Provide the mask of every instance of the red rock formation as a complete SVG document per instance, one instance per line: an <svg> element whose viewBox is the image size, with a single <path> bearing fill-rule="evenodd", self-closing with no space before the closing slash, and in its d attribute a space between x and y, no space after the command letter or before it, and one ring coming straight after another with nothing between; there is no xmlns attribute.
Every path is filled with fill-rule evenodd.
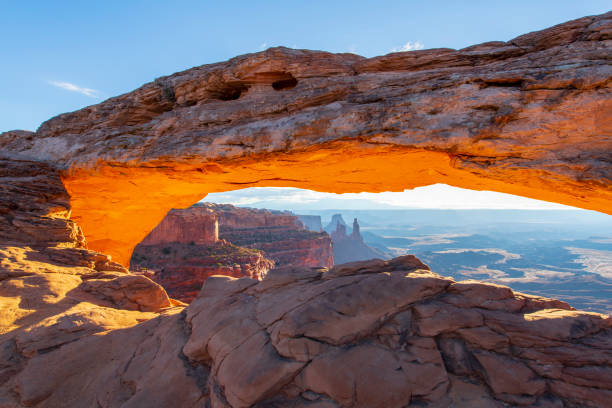
<svg viewBox="0 0 612 408"><path fill-rule="evenodd" d="M206 244L207 235L202 235L201 230L209 229L213 219L218 220L218 237L224 240L241 247L263 250L266 257L272 260L279 266L289 265L313 267L330 267L334 264L330 237L325 233L319 233L306 230L303 224L296 215L286 212L236 207L228 204L200 203L184 210L171 210L166 217L137 248L140 255L145 255L145 250L140 246L152 247L154 245L175 242ZM174 260L176 268L180 268L181 258L179 257ZM154 255L149 253L148 257L152 259Z"/></svg>
<svg viewBox="0 0 612 408"><path fill-rule="evenodd" d="M153 245L139 244L134 251L130 265L131 268L143 272L153 280L163 286L171 297L189 303L195 298L207 278L214 275L223 275L238 278L244 277L261 280L270 269L274 267L274 262L266 258L261 251L236 246L224 241L220 241L214 244L200 245L193 243L186 244L180 243L168 243Z"/></svg>
<svg viewBox="0 0 612 408"><path fill-rule="evenodd" d="M0 311L0 406L23 406L19 403L12 404L12 389L5 385L23 366L28 358L57 349L64 345L95 334L130 327L156 316L173 305L163 288L144 276L130 274L122 265L112 261L110 256L87 249L80 228L68 218L70 212L69 197L61 183L57 170L46 164L29 161L0 159Z"/></svg>
<svg viewBox="0 0 612 408"><path fill-rule="evenodd" d="M299 218L290 212L238 207L228 204L198 203L191 209L203 208L213 212L218 216L220 226L226 229L236 229L266 227L286 227L294 229L303 229L304 227Z"/></svg>
<svg viewBox="0 0 612 408"><path fill-rule="evenodd" d="M295 215L285 212L242 208L233 206L204 203L182 210L171 210L163 220L134 251L130 263L130 269L144 270L149 277L163 286L171 297L190 303L196 296L205 280L212 275L222 275L260 279L275 265L287 265L317 267L333 267L333 258L330 238L327 234L307 231ZM220 233L222 240L216 243Z"/></svg>
<svg viewBox="0 0 612 408"><path fill-rule="evenodd" d="M0 376L0 396L13 406L62 407L85 406L131 406L292 407L346 407L391 408L426 406L431 407L494 407L515 406L552 407L607 407L611 393L612 319L605 315L575 311L563 302L513 292L510 288L470 281L456 282L431 272L418 259L408 256L386 261L377 260L341 265L332 269L275 268L261 281L218 276L208 279L196 300L181 313L171 311L134 327L108 331L104 336L80 335L60 347L47 348L55 343L42 341L34 335L58 333L59 327L44 325L17 338L15 345L4 347L3 355L11 358L11 375Z"/></svg>
<svg viewBox="0 0 612 408"><path fill-rule="evenodd" d="M73 219L81 225L91 248L113 255L115 259L127 266L132 250L161 220L170 208L187 208L208 193L257 186L299 187L331 192L396 191L436 183L509 193L612 213L611 168L610 164L612 117L610 51L611 13L575 20L505 42L489 42L459 50L437 49L395 53L369 59L354 55L277 48L183 71L151 82L134 91L72 113L60 115L44 123L35 133L10 132L0 135L0 150L54 163L63 168L62 178L71 197Z"/></svg>
<svg viewBox="0 0 612 408"><path fill-rule="evenodd" d="M140 244L147 245L154 245L168 243L194 243L198 245L214 244L219 240L218 229L218 216L210 210L202 207L194 207L186 210L174 209L169 212L159 225L154 228Z"/></svg>
<svg viewBox="0 0 612 408"><path fill-rule="evenodd" d="M612 321L609 316L573 310L563 302L516 293L507 287L473 282L455 282L431 272L414 257L340 265L331 269L277 268L261 280L224 277L209 278L193 304L172 309L163 289L143 276L134 279L108 256L86 249L76 219L97 248L107 248L125 264L133 248L172 206L188 206L207 192L253 185L295 185L333 191L397 189L436 182L515 193L612 213L610 181L610 14L573 21L505 43L488 43L461 50L430 50L371 58L277 49L179 73L100 104L47 121L37 133L10 132L0 135L0 146L11 159L0 159L0 232L0 405L8 407L210 406L215 407L352 407L463 406L606 407L612 399ZM51 165L16 159L22 156L61 164L68 197Z"/></svg>
<svg viewBox="0 0 612 408"><path fill-rule="evenodd" d="M334 263L331 239L325 232L308 231L297 216L289 212L285 212L257 209L243 208L227 205L205 204L219 214L220 224L220 237L237 245L252 248L263 250L268 258L272 259L277 266L331 267Z"/></svg>

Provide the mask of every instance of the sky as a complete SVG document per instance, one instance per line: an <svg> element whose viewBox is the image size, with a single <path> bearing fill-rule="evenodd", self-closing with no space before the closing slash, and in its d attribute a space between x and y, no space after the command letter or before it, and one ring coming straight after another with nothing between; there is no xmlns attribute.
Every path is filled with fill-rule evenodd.
<svg viewBox="0 0 612 408"><path fill-rule="evenodd" d="M356 53L368 57L399 51L444 47L458 49L486 41L511 39L519 35L584 16L604 13L611 8L609 1L544 0L484 1L383 1L318 1L172 1L141 0L121 1L20 1L0 0L0 132L16 129L36 130L42 122L58 114L79 109L132 90L158 77L200 65L224 60L244 53L255 52L274 46Z"/></svg>
<svg viewBox="0 0 612 408"><path fill-rule="evenodd" d="M428 208L451 209L495 209L566 210L575 208L557 204L501 193L487 191L477 191L459 188L441 184L436 184L399 192L365 193L349 193L341 194L325 193L295 188L269 187L260 187L250 188L228 192L209 194L201 201L232 204L238 206L296 211L304 210L342 209L351 210L380 209L421 209Z"/></svg>

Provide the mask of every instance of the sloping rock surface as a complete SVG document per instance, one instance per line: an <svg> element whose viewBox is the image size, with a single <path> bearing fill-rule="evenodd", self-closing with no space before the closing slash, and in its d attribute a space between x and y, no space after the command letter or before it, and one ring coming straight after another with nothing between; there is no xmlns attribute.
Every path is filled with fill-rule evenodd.
<svg viewBox="0 0 612 408"><path fill-rule="evenodd" d="M612 319L605 315L575 311L564 302L516 293L506 287L472 281L458 282L436 275L414 256L339 265L333 268L284 267L271 270L263 280L217 276L209 278L195 300L185 309L167 297L165 290L144 276L131 274L105 255L86 249L77 225L66 219L69 212L66 193L50 167L35 162L3 162L13 172L0 179L0 187L19 198L17 184L27 194L44 179L51 195L25 212L25 202L4 212L11 236L0 247L0 407L228 407L501 407L506 406L567 407L604 407L611 399ZM19 225L44 225L50 219L65 226L30 245L21 242ZM20 216L20 224L13 224L12 212ZM35 236L26 230L25 239Z"/></svg>
<svg viewBox="0 0 612 408"><path fill-rule="evenodd" d="M387 407L606 407L612 399L612 322L609 316L573 310L563 302L516 293L506 287L440 277L413 257L340 265L331 269L277 268L260 281L217 276L208 280L192 305L176 308L158 284L129 273L108 256L87 248L106 249L125 265L132 250L171 207L191 205L207 192L256 185L293 185L337 192L403 188L443 181L466 187L493 189L611 212L610 165L610 67L611 13L577 20L506 42L487 43L461 50L430 50L365 59L354 55L276 49L186 71L143 86L139 90L46 122L35 134L17 131L1 134L0 193L0 407ZM39 160L50 160L63 167L62 181L54 167Z"/></svg>
<svg viewBox="0 0 612 408"><path fill-rule="evenodd" d="M136 326L83 337L43 353L19 339L5 346L4 353L19 362L0 388L6 401L10 396L13 406L60 407L88 406L119 407L209 406L214 407L486 407L524 406L533 407L604 407L612 394L611 372L612 350L612 318L603 315L576 311L563 302L517 293L506 287L469 281L459 282L437 275L411 255L387 261L375 260L342 265L331 269L275 268L261 281L218 276L209 278L197 298L181 314L174 309Z"/></svg>
<svg viewBox="0 0 612 408"><path fill-rule="evenodd" d="M80 227L68 218L70 214L69 197L63 186L56 170L46 164L21 160L0 159L0 403L0 407L35 406L39 401L19 399L14 383L17 373L25 367L30 359L94 335L133 326L156 317L159 313L169 309L173 304L162 287L143 276L130 274L122 265L112 261L110 256L87 249ZM72 356L63 356L62 364L76 375L84 370L70 364ZM93 406L75 403L71 405L64 401L63 406ZM49 373L45 367L39 374ZM68 377L57 377L58 382Z"/></svg>

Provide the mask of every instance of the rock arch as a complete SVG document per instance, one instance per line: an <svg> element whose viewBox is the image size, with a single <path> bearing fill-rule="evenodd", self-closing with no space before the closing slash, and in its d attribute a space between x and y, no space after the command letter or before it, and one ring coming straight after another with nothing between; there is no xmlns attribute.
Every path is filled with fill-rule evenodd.
<svg viewBox="0 0 612 408"><path fill-rule="evenodd" d="M277 48L183 71L151 82L134 91L45 122L36 132L8 132L0 135L0 149L21 157L52 162L60 168L64 184L71 197L72 218L82 227L90 248L113 255L114 259L126 265L132 250L172 207L187 207L209 193L253 186L291 186L331 192L395 191L436 183L515 194L600 211L612 214L612 112L611 85L612 13L582 18L505 42L489 42L460 50L438 49L398 53L368 59L355 55Z"/></svg>

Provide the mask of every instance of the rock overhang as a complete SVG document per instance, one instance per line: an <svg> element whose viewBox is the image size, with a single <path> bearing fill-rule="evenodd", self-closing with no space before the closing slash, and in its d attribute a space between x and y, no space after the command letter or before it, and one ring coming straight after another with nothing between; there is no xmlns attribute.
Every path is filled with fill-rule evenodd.
<svg viewBox="0 0 612 408"><path fill-rule="evenodd" d="M437 183L480 190L498 191L612 213L612 101L610 94L612 34L612 13L575 20L505 42L489 42L460 50L438 49L399 53L367 59L353 54L336 54L278 47L162 77L134 91L72 113L63 114L44 123L35 134L11 131L0 136L0 150L54 163L61 169L62 179L71 197L72 216L83 228L90 247L110 254L125 264L133 247L159 222L170 208L187 207L210 193L254 186L290 186L330 192L397 191Z"/></svg>

